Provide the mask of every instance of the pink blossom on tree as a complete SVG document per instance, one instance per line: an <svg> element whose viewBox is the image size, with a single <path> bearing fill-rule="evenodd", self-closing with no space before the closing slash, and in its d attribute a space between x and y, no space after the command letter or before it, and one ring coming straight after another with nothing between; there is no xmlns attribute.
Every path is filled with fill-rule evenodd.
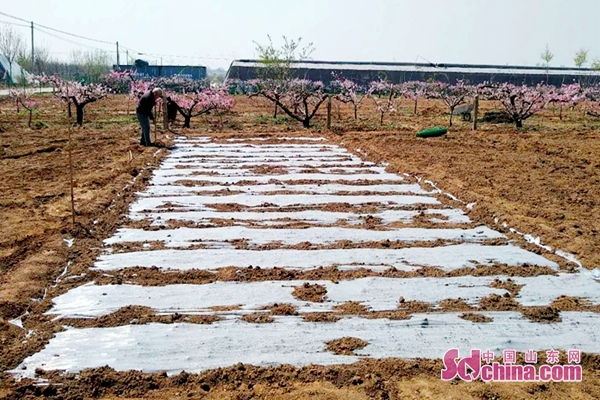
<svg viewBox="0 0 600 400"><path fill-rule="evenodd" d="M383 125L384 117L386 113L391 113L396 112L399 99L397 95L398 93L398 87L389 81L381 80L371 82L369 89L370 97L374 102L376 106L376 110L380 113L380 125Z"/></svg>
<svg viewBox="0 0 600 400"><path fill-rule="evenodd" d="M572 108L574 107L585 98L584 91L579 83L573 83L575 84L564 85L557 89L553 91L552 98L551 96L550 102L559 104L560 108L560 112L559 116L562 121L562 113L563 107Z"/></svg>
<svg viewBox="0 0 600 400"><path fill-rule="evenodd" d="M84 107L88 104L102 99L108 96L109 92L107 88L100 84L93 84L83 85L79 82L64 80L57 76L46 77L48 83L52 84L55 90L55 96L68 104L69 118L71 115L71 110L70 105L73 104L76 108L76 121L79 126L83 126L84 111Z"/></svg>
<svg viewBox="0 0 600 400"><path fill-rule="evenodd" d="M409 81L401 84L398 88L400 93L403 97L413 101L414 105L413 114L415 115L417 114L418 100L422 98L426 97L428 90L428 84L424 82L414 81Z"/></svg>
<svg viewBox="0 0 600 400"><path fill-rule="evenodd" d="M452 120L455 108L465 102L467 97L471 96L472 92L472 88L464 83L465 82L461 80L454 84L444 83L438 82L429 84L430 94L431 98L439 98L448 106L450 113L449 125L452 126Z"/></svg>
<svg viewBox="0 0 600 400"><path fill-rule="evenodd" d="M19 107L21 106L27 110L29 114L28 127L31 127L32 117L33 111L39 109L40 103L34 100L31 95L27 90L23 89L17 90L11 90L9 93L9 97L13 99L16 107L17 113L19 112Z"/></svg>
<svg viewBox="0 0 600 400"><path fill-rule="evenodd" d="M477 85L471 86L472 94L474 96L478 96L480 100L496 100L496 88L497 86L488 82L485 82Z"/></svg>
<svg viewBox="0 0 600 400"><path fill-rule="evenodd" d="M279 80L268 79L264 80L254 80L247 82L253 86L253 95L260 95L268 99L283 110L290 117L302 123L305 128L310 128L310 122L315 115L322 104L329 96L325 91L325 87L322 82L303 79L295 79Z"/></svg>
<svg viewBox="0 0 600 400"><path fill-rule="evenodd" d="M600 85L595 85L587 87L582 94L583 99L581 100L586 100L586 107L587 114L596 117L600 117L600 112L596 111L600 105Z"/></svg>
<svg viewBox="0 0 600 400"><path fill-rule="evenodd" d="M354 115L355 121L358 120L358 110L361 106L364 100L370 96L370 89L365 94L361 94L362 87L353 81L348 79L339 79L331 82L331 86L335 94L334 98L346 104L352 104L354 111Z"/></svg>
<svg viewBox="0 0 600 400"><path fill-rule="evenodd" d="M287 89L287 85L285 80L273 79L254 79L247 81L249 92L249 97L262 96L272 101L275 104L273 118L277 118L277 112L279 107L278 103L282 101Z"/></svg>
<svg viewBox="0 0 600 400"><path fill-rule="evenodd" d="M137 80L139 81L132 81L130 88L129 98L133 100L137 101L142 97L145 92L149 90L153 85L153 81Z"/></svg>
<svg viewBox="0 0 600 400"><path fill-rule="evenodd" d="M119 71L111 70L109 73L102 76L101 79L102 84L108 88L109 88L112 93L129 93L131 90L131 85L135 80L135 72L131 70L125 70Z"/></svg>
<svg viewBox="0 0 600 400"><path fill-rule="evenodd" d="M211 112L221 113L231 110L235 103L234 99L228 92L227 87L221 87L219 88L207 88L191 93L168 93L168 97L173 101L177 108L177 110L184 118L184 128L190 128L191 118Z"/></svg>
<svg viewBox="0 0 600 400"><path fill-rule="evenodd" d="M494 97L503 105L506 110L508 115L512 118L515 123L517 128L521 128L523 121L529 118L546 107L548 104L556 95L555 88L542 84L532 87L524 85L519 86L507 83L496 86Z"/></svg>

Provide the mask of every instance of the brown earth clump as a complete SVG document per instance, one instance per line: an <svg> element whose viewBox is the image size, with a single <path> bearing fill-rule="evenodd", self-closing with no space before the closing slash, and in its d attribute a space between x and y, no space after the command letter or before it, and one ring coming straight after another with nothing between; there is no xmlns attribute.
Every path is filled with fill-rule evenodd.
<svg viewBox="0 0 600 400"><path fill-rule="evenodd" d="M405 301L404 297L400 297L399 302L398 309L404 311L411 313L426 313L432 311L432 306L428 303L420 301Z"/></svg>
<svg viewBox="0 0 600 400"><path fill-rule="evenodd" d="M475 308L468 304L462 299L446 299L441 301L439 305L440 309L445 312L465 311L469 310L473 310Z"/></svg>
<svg viewBox="0 0 600 400"><path fill-rule="evenodd" d="M269 310L271 315L284 316L293 316L298 315L297 307L293 305L289 304L278 304L276 303L272 305L264 308L265 310Z"/></svg>
<svg viewBox="0 0 600 400"><path fill-rule="evenodd" d="M306 282L301 286L296 286L291 294L296 298L303 301L316 302L321 303L325 301L326 297L327 290L324 286L317 284L311 284Z"/></svg>
<svg viewBox="0 0 600 400"><path fill-rule="evenodd" d="M256 166L252 168L252 172L255 174L260 175L282 175L287 174L287 169L283 167L277 166L270 166L265 165L261 166Z"/></svg>
<svg viewBox="0 0 600 400"><path fill-rule="evenodd" d="M333 306L333 311L337 311L341 314L346 315L360 315L368 313L368 309L365 305L358 302L353 301L349 301L338 305Z"/></svg>
<svg viewBox="0 0 600 400"><path fill-rule="evenodd" d="M519 304L507 294L505 296L501 296L497 294L491 294L480 301L479 306L479 310L496 311L513 311L519 309Z"/></svg>
<svg viewBox="0 0 600 400"><path fill-rule="evenodd" d="M562 318L560 317L559 310L550 306L547 307L544 306L540 307L524 307L520 310L523 315L527 318L535 322L544 323L552 323L561 322Z"/></svg>
<svg viewBox="0 0 600 400"><path fill-rule="evenodd" d="M314 313L308 313L303 315L303 321L306 322L331 322L329 323L340 321L341 317L333 313L327 312L316 312Z"/></svg>
<svg viewBox="0 0 600 400"><path fill-rule="evenodd" d="M240 319L250 323L272 323L275 321L274 318L267 314L261 313L256 313L252 314L247 314L243 315Z"/></svg>
<svg viewBox="0 0 600 400"><path fill-rule="evenodd" d="M460 318L476 323L486 323L493 322L493 318L477 313L464 313L458 316Z"/></svg>
<svg viewBox="0 0 600 400"><path fill-rule="evenodd" d="M592 305L590 301L587 299L576 297L571 297L562 295L553 301L549 306L560 311L585 311L600 312L600 305Z"/></svg>
<svg viewBox="0 0 600 400"><path fill-rule="evenodd" d="M369 343L359 338L351 337L345 337L343 338L334 340L326 342L326 350L332 352L337 355L355 355L355 350L361 349L367 346Z"/></svg>
<svg viewBox="0 0 600 400"><path fill-rule="evenodd" d="M499 280L501 279L496 278L489 286L490 288L503 289L507 290L510 294L512 298L513 297L517 296L519 292L524 285L520 285L516 284L513 280L509 278L505 281Z"/></svg>

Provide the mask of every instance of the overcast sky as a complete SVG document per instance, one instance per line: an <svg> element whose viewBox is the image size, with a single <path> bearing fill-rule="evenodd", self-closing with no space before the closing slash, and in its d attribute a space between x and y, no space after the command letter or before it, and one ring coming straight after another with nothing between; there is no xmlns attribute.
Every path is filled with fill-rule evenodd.
<svg viewBox="0 0 600 400"><path fill-rule="evenodd" d="M554 55L552 66L572 66L575 53L582 48L589 50L589 59L600 58L600 0L294 0L53 0L3 0L0 4L0 11L39 24L88 37L121 44L121 61L125 61L125 48L155 55L135 56L159 64L161 54L163 64L188 64L227 68L233 59L256 57L254 41L267 44L268 33L279 47L282 34L292 38L303 37L303 43L313 42L315 49L312 60L415 62L532 65L542 62L540 56L547 44ZM36 31L35 45L46 45L56 57L66 59L73 48L86 48ZM53 32L56 36L111 51L115 57L115 46L78 39ZM27 28L13 27L24 34L29 42L30 32ZM0 21L22 22L0 15ZM192 56L196 58L173 57L169 55Z"/></svg>

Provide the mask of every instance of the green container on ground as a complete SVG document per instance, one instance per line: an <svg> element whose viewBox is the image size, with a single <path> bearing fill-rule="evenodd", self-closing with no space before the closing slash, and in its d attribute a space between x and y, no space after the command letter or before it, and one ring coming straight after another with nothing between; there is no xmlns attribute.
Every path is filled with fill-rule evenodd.
<svg viewBox="0 0 600 400"><path fill-rule="evenodd" d="M432 137L438 137L443 135L447 133L447 129L445 127L441 126L437 126L435 127L429 128L421 131L417 133L417 137L425 138Z"/></svg>

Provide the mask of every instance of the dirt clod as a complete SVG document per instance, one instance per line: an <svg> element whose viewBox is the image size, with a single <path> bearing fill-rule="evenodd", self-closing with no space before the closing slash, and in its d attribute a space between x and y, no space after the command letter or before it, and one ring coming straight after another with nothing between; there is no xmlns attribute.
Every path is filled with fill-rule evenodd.
<svg viewBox="0 0 600 400"><path fill-rule="evenodd" d="M549 306L547 307L525 307L521 309L522 314L527 318L535 322L550 323L561 322L562 320L559 314L559 310Z"/></svg>
<svg viewBox="0 0 600 400"><path fill-rule="evenodd" d="M253 314L246 314L240 318L240 319L250 323L272 323L275 321L274 318L267 314L255 313Z"/></svg>
<svg viewBox="0 0 600 400"><path fill-rule="evenodd" d="M304 314L303 319L306 322L336 322L341 319L340 318L340 317L332 313L324 312L321 312L317 313L312 313Z"/></svg>
<svg viewBox="0 0 600 400"><path fill-rule="evenodd" d="M489 317L486 316L482 314L472 313L464 313L459 316L459 317L466 320L477 323L486 323L493 322L493 318Z"/></svg>
<svg viewBox="0 0 600 400"><path fill-rule="evenodd" d="M266 310L270 310L271 315L286 316L298 315L297 308L296 306L289 304L273 304L273 305L265 308Z"/></svg>
<svg viewBox="0 0 600 400"><path fill-rule="evenodd" d="M357 315L364 314L368 312L368 308L364 305L359 302L351 301L334 306L332 309L346 315Z"/></svg>
<svg viewBox="0 0 600 400"><path fill-rule="evenodd" d="M359 338L351 337L345 337L343 338L334 340L326 342L327 350L337 355L355 355L355 350L361 349L367 346L369 343Z"/></svg>
<svg viewBox="0 0 600 400"><path fill-rule="evenodd" d="M492 294L480 300L479 307L481 310L494 311L513 311L519 309L519 304L511 298L498 295L499 294Z"/></svg>
<svg viewBox="0 0 600 400"><path fill-rule="evenodd" d="M441 301L439 305L442 310L447 312L472 310L474 308L461 299L446 299Z"/></svg>
<svg viewBox="0 0 600 400"><path fill-rule="evenodd" d="M325 287L321 285L317 284L311 284L306 282L301 286L296 286L291 294L296 298L303 301L318 302L324 302L327 291Z"/></svg>

